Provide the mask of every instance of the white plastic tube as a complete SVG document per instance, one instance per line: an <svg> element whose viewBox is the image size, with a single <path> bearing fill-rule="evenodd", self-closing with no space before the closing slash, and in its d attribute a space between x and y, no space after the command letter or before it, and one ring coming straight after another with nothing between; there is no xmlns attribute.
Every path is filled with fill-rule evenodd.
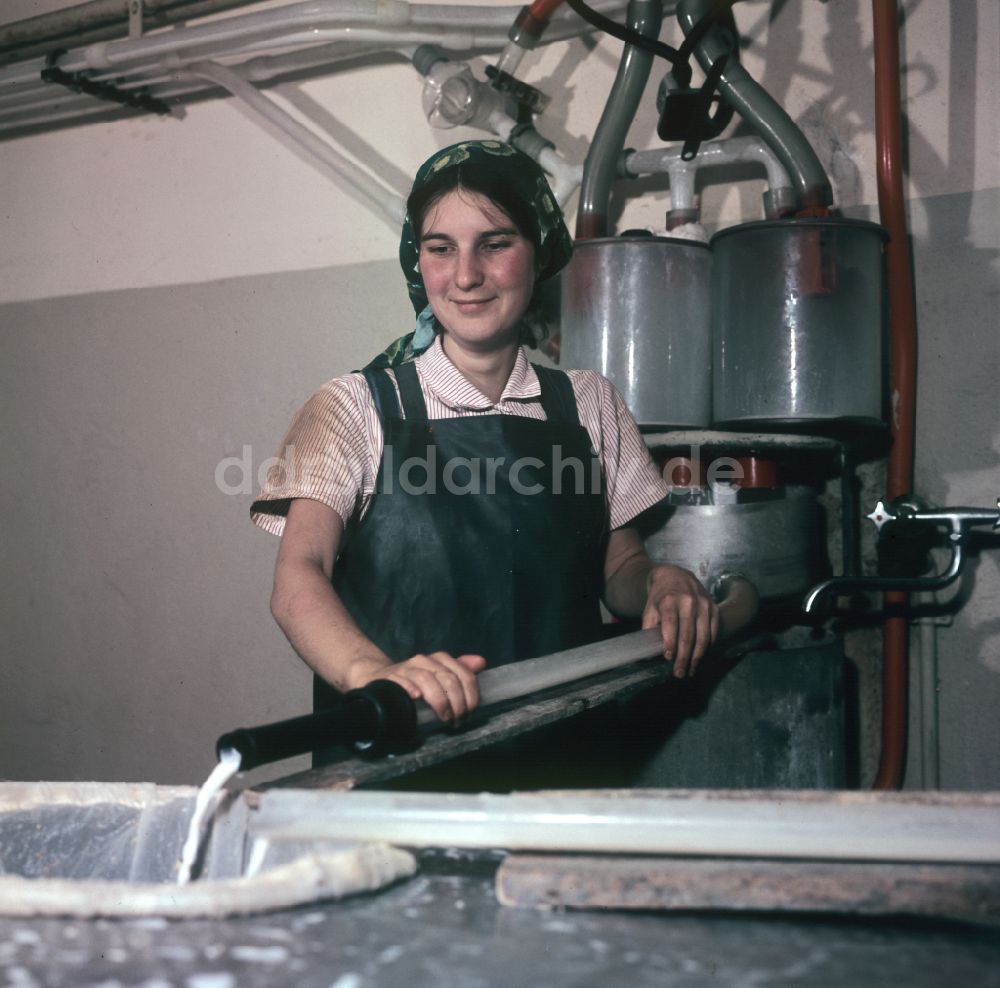
<svg viewBox="0 0 1000 988"><path fill-rule="evenodd" d="M272 39L277 43L301 32L303 37L321 41L323 30L346 26L354 29L373 28L389 31L405 28L438 32L460 31L469 32L490 29L506 32L520 8L504 6L490 7L466 5L411 4L400 0L319 0L218 19L209 23L152 34L139 39L95 43L72 53L59 64L67 71L112 67L196 49L203 58L210 49ZM576 19L574 33L593 30ZM612 8L621 4L612 3L605 6Z"/></svg>
<svg viewBox="0 0 1000 988"><path fill-rule="evenodd" d="M238 54L242 46L267 42L277 50L293 33L313 44L321 39L321 31L340 28L377 30L388 46L401 45L401 28L435 32L438 45L456 33L468 36L470 32L495 32L495 47L502 48L507 42L506 33L520 7L503 5L491 6L410 4L397 0L327 0L323 2L293 4L274 9L219 18L209 23L173 29L136 39L96 43L71 51L58 62L66 72L126 66L135 63L154 62L192 50L191 57L211 60L225 54ZM0 69L0 85L36 86L45 59L35 58ZM555 17L543 41L548 43L591 32L592 27L567 11ZM622 0L597 0L594 8L609 14L624 7ZM492 33L487 40L494 44Z"/></svg>
<svg viewBox="0 0 1000 988"><path fill-rule="evenodd" d="M651 628L486 670L477 677L481 706L488 706L589 677L642 660L662 655L662 641L660 628ZM720 595L718 640L728 637L745 628L755 616L759 600L756 588L746 579L736 574L726 573L719 577L714 591ZM437 718L429 708L422 705L418 711L418 724L436 723Z"/></svg>
<svg viewBox="0 0 1000 988"><path fill-rule="evenodd" d="M258 802L247 827L251 836L271 840L377 840L406 846L475 847L565 852L666 854L873 861L1000 862L1000 798L995 794L961 794L951 800L923 794L667 792L613 794L550 793L494 795L273 790L254 797Z"/></svg>
<svg viewBox="0 0 1000 988"><path fill-rule="evenodd" d="M301 123L258 91L255 87L228 68L209 62L199 62L190 65L187 71L217 83L242 101L254 116L277 127L317 161L333 170L363 203L385 218L394 230L398 230L404 218L405 208L401 197L370 177Z"/></svg>
<svg viewBox="0 0 1000 988"><path fill-rule="evenodd" d="M153 85L152 95L162 98L197 92L206 87L163 82L194 61L241 58L259 51L283 51L269 68L254 67L254 79L268 78L301 65L318 66L324 62L308 53L324 47L321 42L349 45L351 55L367 55L429 40L442 48L501 51L507 43L507 31L519 8L505 5L492 7L411 4L396 0L327 0L223 17L205 24L177 28L136 39L96 43L71 51L59 59L59 68L70 73L88 71L97 82L107 78L123 89ZM0 113L0 129L52 124L100 111L101 102L89 96L74 96L59 86L39 80L46 61L35 58L0 69L0 97L11 97L11 105ZM593 31L590 25L566 10L557 14L543 39L544 45ZM622 0L596 0L595 8L611 14L625 7ZM299 53L284 51L290 46L301 46ZM331 62L344 56L338 52Z"/></svg>

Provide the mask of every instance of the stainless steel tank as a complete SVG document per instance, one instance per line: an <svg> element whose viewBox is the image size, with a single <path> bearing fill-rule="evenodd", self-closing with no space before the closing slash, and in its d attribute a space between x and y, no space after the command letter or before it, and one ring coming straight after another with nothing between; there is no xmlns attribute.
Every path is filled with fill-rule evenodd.
<svg viewBox="0 0 1000 988"><path fill-rule="evenodd" d="M711 254L706 244L673 238L628 236L577 242L572 261L562 274L561 366L597 370L616 384L639 425L652 428L696 428L708 426L711 414L711 326L709 301Z"/></svg>
<svg viewBox="0 0 1000 988"><path fill-rule="evenodd" d="M816 493L812 487L792 486L779 497L747 503L661 506L641 519L641 532L647 552L654 562L680 565L690 570L708 587L724 572L741 572L754 583L763 599L803 593L824 571L825 551L821 544L822 528Z"/></svg>
<svg viewBox="0 0 1000 988"><path fill-rule="evenodd" d="M752 222L720 231L712 239L713 423L716 428L755 429L769 432L808 429L824 434L839 435L882 426L883 414L883 228L870 222L833 218Z"/></svg>

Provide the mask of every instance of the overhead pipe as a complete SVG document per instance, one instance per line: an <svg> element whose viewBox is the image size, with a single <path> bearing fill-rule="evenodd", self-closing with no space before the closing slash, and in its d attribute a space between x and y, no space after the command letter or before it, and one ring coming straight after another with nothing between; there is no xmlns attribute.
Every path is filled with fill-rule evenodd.
<svg viewBox="0 0 1000 988"><path fill-rule="evenodd" d="M59 59L58 66L68 72L117 67L196 49L201 57L218 57L220 51L207 51L212 47L269 39L278 47L297 31L299 40L320 41L325 29L348 27L356 31L368 28L421 30L454 34L459 24L463 33L473 36L480 31L506 31L510 18L510 8L408 3L404 0L313 0L221 19L198 25L174 29L140 38L95 43L76 49ZM0 81L33 81L42 58L0 73ZM565 20L573 24L572 34L593 30L570 14ZM606 9L621 8L617 0L601 5Z"/></svg>
<svg viewBox="0 0 1000 988"><path fill-rule="evenodd" d="M21 20L0 27L0 65L46 54L54 49L74 47L125 36L129 29L131 0L94 0L82 4ZM258 0L144 0L142 18L144 30L154 30L251 4Z"/></svg>
<svg viewBox="0 0 1000 988"><path fill-rule="evenodd" d="M890 317L890 430L892 438L887 470L887 496L891 500L911 493L915 450L915 406L917 345L913 274L910 260L904 189L899 44L899 12L896 0L872 0L874 39L875 121L878 197L881 223L890 236L885 250ZM908 596L902 593L887 593L884 597L885 618L883 626L883 701L881 758L873 789L894 789L901 786L906 746L909 643L909 620L896 612L906 607Z"/></svg>
<svg viewBox="0 0 1000 988"><path fill-rule="evenodd" d="M405 207L401 197L357 168L354 164L276 104L271 101L233 70L212 62L194 62L186 71L216 83L241 100L256 118L278 128L311 157L334 172L364 204L383 217L394 230L400 228L405 215Z"/></svg>
<svg viewBox="0 0 1000 988"><path fill-rule="evenodd" d="M623 150L628 130L634 118L649 77L653 57L651 53L626 42L605 109L597 126L584 166L576 228L576 239L595 239L608 235L608 214L611 186L617 176L619 158ZM658 38L662 22L662 5L660 0L630 0L626 15L629 28L649 39Z"/></svg>
<svg viewBox="0 0 1000 988"><path fill-rule="evenodd" d="M718 84L719 93L769 145L792 178L799 200L799 208L825 210L833 201L831 185L823 167L811 146L799 128L787 113L747 71L734 57L725 62ZM720 27L712 27L695 46L694 51L702 70L707 73L715 62L729 54L730 45ZM688 36L705 17L710 17L718 6L718 0L680 0L677 6L677 18L684 34Z"/></svg>
<svg viewBox="0 0 1000 988"><path fill-rule="evenodd" d="M74 49L57 59L57 66L67 73L86 72L89 79L112 81L123 89L153 86L150 94L163 99L200 92L189 84L165 83L190 61L241 56L264 48L281 49L292 39L309 47L302 51L272 56L273 62L260 73L272 78L282 72L323 65L319 53L336 49L336 60L352 56L346 47L355 43L354 53L367 55L377 51L394 51L420 40L432 40L441 47L493 50L504 46L512 8L452 7L422 4L377 4L369 0L355 0L348 6L339 2L335 8L328 3L299 4L257 14L236 16L209 24L175 29L158 35L155 50L150 51L150 39L125 40ZM36 58L0 69L0 102L14 101L15 107L0 113L0 125L6 130L35 128L102 111L101 102L40 80L47 60ZM592 27L573 15L555 17L544 43L560 41L592 31ZM597 6L608 12L624 9L623 0L599 0ZM53 108L27 111L20 107L39 101ZM324 46L316 43L331 38L350 38ZM410 17L408 24L398 24L400 9ZM369 32L363 44L358 36L361 28ZM254 57L255 70L264 55ZM463 28L455 31L456 20Z"/></svg>
<svg viewBox="0 0 1000 988"><path fill-rule="evenodd" d="M131 64L151 61L157 65L162 58L177 56L192 48L200 59L239 54L253 41L268 40L275 47L287 43L292 32L305 32L298 37L318 41L322 30L340 26L357 30L365 27L392 28L415 26L413 6L401 0L379 3L368 0L338 0L335 7L327 0L311 3L299 3L168 31L137 39L127 39L91 44L74 49L58 59L57 66L67 72L113 69L123 70ZM35 83L45 59L36 59L0 72L0 83ZM448 26L439 19L418 26L440 29ZM463 18L463 31L468 31L472 25ZM419 5L425 14L433 5Z"/></svg>

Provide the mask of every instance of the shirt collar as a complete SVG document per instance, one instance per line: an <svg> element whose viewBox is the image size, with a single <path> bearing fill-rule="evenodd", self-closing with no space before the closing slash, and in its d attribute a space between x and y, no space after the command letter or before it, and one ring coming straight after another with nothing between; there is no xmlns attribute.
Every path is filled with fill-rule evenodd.
<svg viewBox="0 0 1000 988"><path fill-rule="evenodd" d="M416 358L417 367L425 387L447 406L457 409L489 410L495 407L494 403L462 375L443 351L442 338L440 334L429 349ZM519 347L513 369L498 404L508 401L538 400L540 394L540 385L536 374L528 359L523 347Z"/></svg>

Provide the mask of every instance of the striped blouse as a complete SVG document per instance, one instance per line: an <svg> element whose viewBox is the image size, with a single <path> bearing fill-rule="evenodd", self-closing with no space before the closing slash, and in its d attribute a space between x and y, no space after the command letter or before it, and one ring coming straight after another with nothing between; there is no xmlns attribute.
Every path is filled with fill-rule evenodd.
<svg viewBox="0 0 1000 988"><path fill-rule="evenodd" d="M360 373L352 373L333 379L319 388L294 417L259 495L250 509L253 522L273 534L282 534L289 500L296 498L316 499L335 510L346 526L361 519L371 502L383 449L382 429L367 383ZM571 370L567 371L577 403L581 423L586 429L604 469L604 489L611 529L620 527L665 497L669 489L651 459L636 424L617 389L606 378L593 371ZM498 414L545 420L538 378L522 347L502 396L495 404L463 376L444 353L440 338L415 361L429 419Z"/></svg>

